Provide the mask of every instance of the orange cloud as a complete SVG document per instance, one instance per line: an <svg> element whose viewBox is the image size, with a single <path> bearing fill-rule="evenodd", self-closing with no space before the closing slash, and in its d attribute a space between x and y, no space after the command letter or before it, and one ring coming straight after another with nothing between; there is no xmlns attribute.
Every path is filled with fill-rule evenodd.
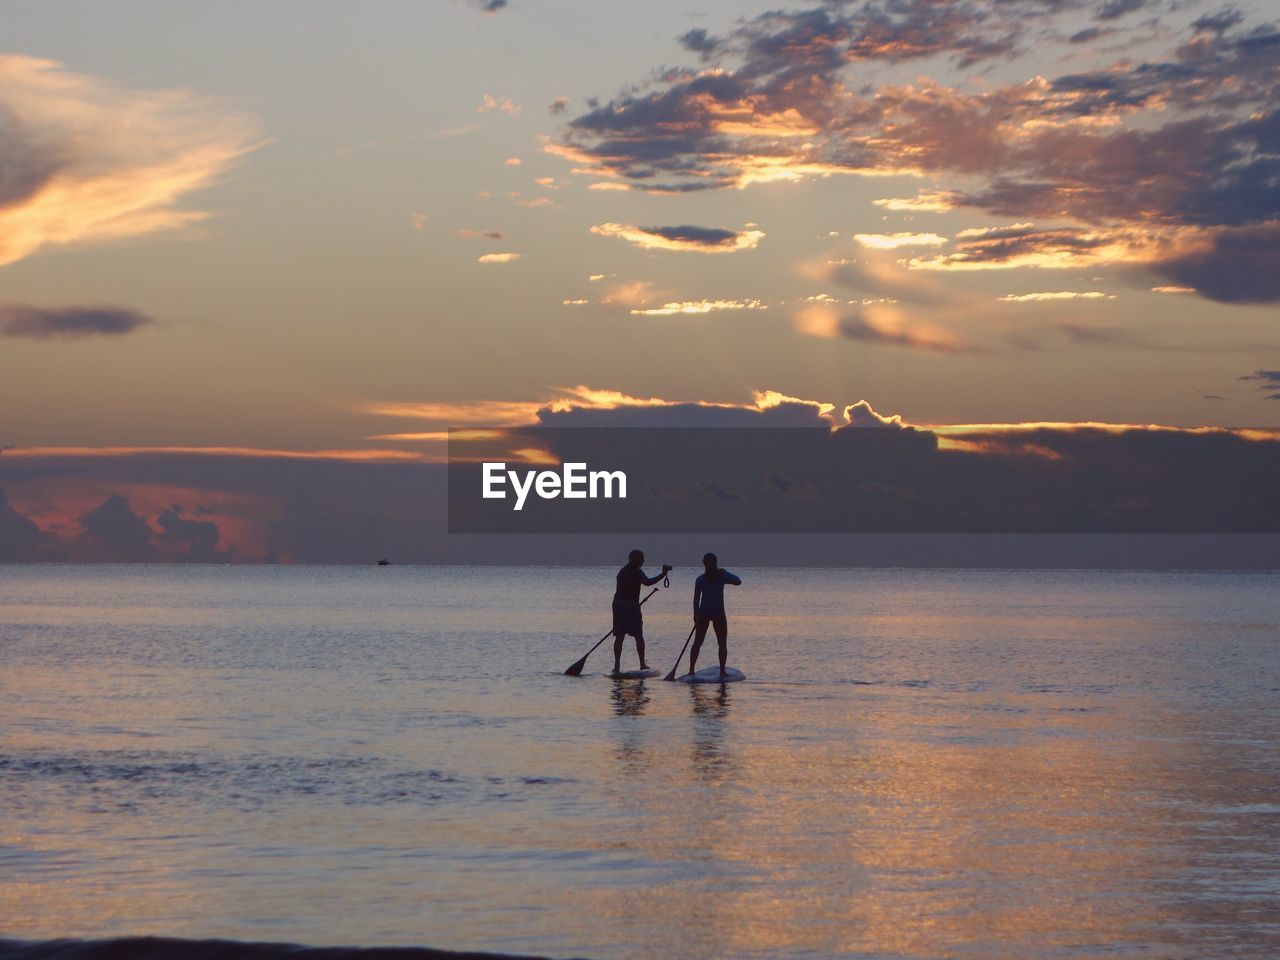
<svg viewBox="0 0 1280 960"><path fill-rule="evenodd" d="M894 212L942 212L954 209L956 194L948 191L918 191L915 197L902 198L896 197L876 199L871 202L875 205Z"/></svg>
<svg viewBox="0 0 1280 960"><path fill-rule="evenodd" d="M621 407L665 406L669 401L656 397L640 398L613 390L592 388L582 384L571 387L557 388L563 396L545 405L550 410L563 410L581 406L611 409Z"/></svg>
<svg viewBox="0 0 1280 960"><path fill-rule="evenodd" d="M519 114L522 110L522 106L505 97L497 98L487 92L483 96L481 106L476 108L477 112L487 112L495 110L511 115Z"/></svg>
<svg viewBox="0 0 1280 960"><path fill-rule="evenodd" d="M854 239L863 246L880 250L898 249L903 247L926 246L939 246L948 243L947 238L935 233L916 233L900 232L891 234L876 234L862 233L854 234Z"/></svg>
<svg viewBox="0 0 1280 960"><path fill-rule="evenodd" d="M500 426L526 424L534 421L537 412L542 406L542 402L483 400L479 401L441 402L369 402L350 405L353 410L370 415L421 420L459 426L477 424Z"/></svg>
<svg viewBox="0 0 1280 960"><path fill-rule="evenodd" d="M18 55L0 57L0 111L6 118L0 141L6 157L6 195L0 202L0 265L13 263L47 247L111 241L178 229L207 219L210 213L179 207L188 194L214 183L240 157L256 147L250 121L188 91L135 91L87 75L70 72L54 61Z"/></svg>
<svg viewBox="0 0 1280 960"><path fill-rule="evenodd" d="M412 451L367 449L363 450L322 450L314 451L222 446L195 447L189 446L109 446L97 447L75 446L32 446L28 447L6 447L2 453L5 458L80 457L122 457L173 454L221 457L271 458L297 460L326 460L380 462L405 461L422 461L422 455Z"/></svg>
<svg viewBox="0 0 1280 960"><path fill-rule="evenodd" d="M996 299L1000 302L1018 303L1080 299L1089 300L1115 300L1117 295L1096 291L1086 291L1082 292L1070 291L1055 291L1053 292L1036 292L1024 294L1005 294Z"/></svg>
<svg viewBox="0 0 1280 960"><path fill-rule="evenodd" d="M260 559L267 551L264 539L265 528L275 509L273 498L251 492L139 482L122 482L76 475L42 483L38 491L21 483L7 485L13 493L9 501L55 542L63 557L80 560L113 559L95 554L93 547L83 542L85 531L80 520L114 494L124 497L151 535L150 553L154 560L221 559L235 560ZM166 536L166 527L184 523L200 525L208 537L209 556L192 555L191 544ZM197 508L188 515L179 505Z"/></svg>
<svg viewBox="0 0 1280 960"><path fill-rule="evenodd" d="M814 407L820 417L828 417L835 409L834 404L794 397L774 390L766 390L764 391L753 391L753 404L756 409L762 410L769 410L785 405L805 405Z"/></svg>
<svg viewBox="0 0 1280 960"><path fill-rule="evenodd" d="M1089 267L1118 262L1142 262L1154 259L1167 241L1154 231L1146 231L1069 228L1038 229L1033 223L1016 223L1006 226L975 228L959 231L955 237L957 248L953 253L911 258L907 265L914 270L938 270L963 271L1023 268L1066 269Z"/></svg>
<svg viewBox="0 0 1280 960"><path fill-rule="evenodd" d="M695 315L728 310L767 310L767 306L758 300L750 299L746 300L708 300L669 302L654 308L630 309L632 315L667 316L680 314Z"/></svg>
<svg viewBox="0 0 1280 960"><path fill-rule="evenodd" d="M825 302L801 309L792 318L794 329L808 336L822 338L841 338L883 345L905 347L943 353L971 352L975 348L944 327L906 314L891 301L879 301L844 312Z"/></svg>
<svg viewBox="0 0 1280 960"><path fill-rule="evenodd" d="M1022 433L1044 430L1072 432L1089 430L1115 434L1133 431L1162 432L1204 435L1230 435L1261 442L1280 440L1280 428L1232 428L1213 426L1188 427L1164 425L1153 423L1117 423L1102 421L1036 421L1028 422L945 424L918 423L917 427L939 434L940 438L967 434Z"/></svg>

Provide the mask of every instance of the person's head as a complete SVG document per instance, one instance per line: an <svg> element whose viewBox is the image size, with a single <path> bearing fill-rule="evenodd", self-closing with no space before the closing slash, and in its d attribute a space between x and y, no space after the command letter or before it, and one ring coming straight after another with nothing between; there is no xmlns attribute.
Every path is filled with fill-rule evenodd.
<svg viewBox="0 0 1280 960"><path fill-rule="evenodd" d="M644 552L638 549L633 549L629 555L629 563L634 566L643 566L645 559Z"/></svg>
<svg viewBox="0 0 1280 960"><path fill-rule="evenodd" d="M714 573L718 567L718 559L716 554L708 552L704 555L703 559L704 567L707 573Z"/></svg>

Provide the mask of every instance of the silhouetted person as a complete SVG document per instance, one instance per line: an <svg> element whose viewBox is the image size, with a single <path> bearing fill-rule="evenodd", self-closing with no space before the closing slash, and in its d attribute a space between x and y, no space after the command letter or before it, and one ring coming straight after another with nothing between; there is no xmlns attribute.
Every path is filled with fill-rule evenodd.
<svg viewBox="0 0 1280 960"><path fill-rule="evenodd" d="M647 577L642 569L645 559L643 552L637 549L630 552L628 562L617 574L617 585L612 605L614 641L615 673L620 673L620 661L624 638L629 634L634 636L641 669L647 669L640 597L641 587L654 585L662 580L671 569L671 565L663 565L662 572L652 577Z"/></svg>
<svg viewBox="0 0 1280 960"><path fill-rule="evenodd" d="M741 585L741 579L730 572L718 568L718 559L714 553L706 553L703 559L705 572L696 578L694 592L694 612L695 634L690 656L690 673L696 672L696 662L709 625L714 627L718 645L720 676L724 677L727 658L727 621L723 594L725 585Z"/></svg>

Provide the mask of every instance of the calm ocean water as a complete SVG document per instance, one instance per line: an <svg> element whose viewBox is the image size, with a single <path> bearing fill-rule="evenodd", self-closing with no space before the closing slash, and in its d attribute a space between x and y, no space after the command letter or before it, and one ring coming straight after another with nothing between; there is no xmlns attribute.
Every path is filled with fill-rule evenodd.
<svg viewBox="0 0 1280 960"><path fill-rule="evenodd" d="M31 940L144 934L319 944L424 945L568 957L1223 958L1280 956L1280 574L738 569L745 586L728 591L731 661L751 679L725 688L606 680L607 644L576 681L559 674L608 628L613 570L372 567L0 566L0 936ZM688 631L692 570L676 570L672 585L645 606L651 660L666 673Z"/></svg>

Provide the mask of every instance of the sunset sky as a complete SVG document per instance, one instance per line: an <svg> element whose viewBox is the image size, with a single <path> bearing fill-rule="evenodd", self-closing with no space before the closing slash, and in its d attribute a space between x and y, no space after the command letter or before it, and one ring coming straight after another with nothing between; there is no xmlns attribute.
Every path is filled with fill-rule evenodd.
<svg viewBox="0 0 1280 960"><path fill-rule="evenodd" d="M299 509L297 488L341 470L439 460L447 426L524 424L556 411L663 409L678 424L688 411L808 409L834 423L896 416L917 427L1037 423L1272 428L1280 419L1280 31L1274 6L1146 0L976 0L972 2L623 4L516 0L349 3L44 3L9 5L0 75L0 509L0 559L309 558L307 550L270 532Z"/></svg>

